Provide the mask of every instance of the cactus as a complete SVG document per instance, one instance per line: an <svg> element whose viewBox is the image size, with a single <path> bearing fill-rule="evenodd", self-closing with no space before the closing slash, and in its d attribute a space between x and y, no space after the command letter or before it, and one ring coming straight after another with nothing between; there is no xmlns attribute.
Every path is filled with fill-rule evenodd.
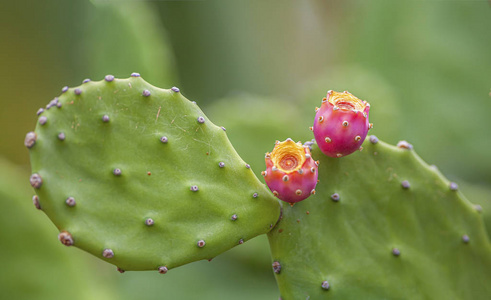
<svg viewBox="0 0 491 300"><path fill-rule="evenodd" d="M286 202L288 202L293 206L294 203L304 200L312 194L315 194L315 188L318 178L318 163L313 160L311 156L309 147L303 146L300 142L296 143L289 137L286 141L282 142L277 141L272 152L265 155L266 170L262 172L265 180L273 195Z"/></svg>
<svg viewBox="0 0 491 300"><path fill-rule="evenodd" d="M340 157L345 156L359 149L366 137L368 130L373 126L368 122L370 106L368 102L360 100L348 92L339 93L331 90L327 92L327 97L323 99L321 107L316 109L316 114L313 127L312 128L315 139L321 151L326 155L333 157Z"/></svg>
<svg viewBox="0 0 491 300"><path fill-rule="evenodd" d="M491 277L491 244L486 234L481 216L473 204L464 198L456 184L448 181L434 167L430 167L417 156L408 143L400 143L399 147L389 146L372 136L364 144L365 151L340 159L323 156L318 146L313 146L312 154L320 160L319 177L323 182L317 186L317 194L293 207L284 206L281 220L268 235L272 251L273 268L283 300L298 299L485 299L491 294L491 286L487 283Z"/></svg>
<svg viewBox="0 0 491 300"><path fill-rule="evenodd" d="M254 175L249 165L238 156L226 137L225 128L214 125L203 113L195 103L186 99L177 87L167 90L156 88L145 81L135 72L129 79L117 79L110 75L100 82L88 81L75 88L62 88L62 95L51 101L45 109L40 109L38 123L35 131L26 135L25 145L29 148L32 167L31 184L36 190L39 206L60 230L59 239L65 246L73 245L117 266L121 270L157 270L164 274L170 269L196 260L209 259L255 236L268 232L277 221L280 211L279 203Z"/></svg>
<svg viewBox="0 0 491 300"><path fill-rule="evenodd" d="M291 193L299 188L290 188L284 183L294 183L293 176L279 164L282 152L291 153L298 147L306 163L316 167L312 158L320 159L320 166L308 183L316 185L317 175L322 182L316 186L316 194L292 207L284 205L280 220L280 204L233 149L222 128L213 125L197 106L183 97L178 89L163 90L149 85L135 73L130 79L116 79L109 75L101 82L87 82L76 88L64 88L62 95L40 111L36 131L26 134L25 145L31 153L32 169L31 184L36 190L35 205L46 213L60 230L59 238L62 243L79 247L125 270L157 270L161 273L188 262L211 258L257 235L268 232L273 261L272 266L283 299L485 299L491 292L485 280L491 276L491 246L478 209L464 198L455 183L448 182L436 169L427 165L415 154L411 143L401 141L396 147L387 145L372 135L363 145L366 150L347 157L333 158L325 156L318 145L306 143L307 148L288 140L276 145L266 162L265 181L273 191L288 191L287 202L294 203ZM352 125L362 113L347 109ZM367 117L357 129L368 130L368 109ZM333 152L345 156L349 152L344 148ZM359 135L362 143L367 132Z"/></svg>

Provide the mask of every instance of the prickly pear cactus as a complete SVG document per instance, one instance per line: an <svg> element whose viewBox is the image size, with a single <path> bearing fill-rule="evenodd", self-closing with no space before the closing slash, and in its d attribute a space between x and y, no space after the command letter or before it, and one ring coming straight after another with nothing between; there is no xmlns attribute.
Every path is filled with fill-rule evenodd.
<svg viewBox="0 0 491 300"><path fill-rule="evenodd" d="M117 79L109 75L99 82L87 81L75 88L63 88L62 95L50 102L46 108L38 111L39 118L36 130L27 134L25 144L30 150L32 169L31 183L37 194L34 200L60 230L59 240L65 245L78 247L125 270L157 270L164 274L170 269L196 260L209 259L255 236L268 232L279 217L280 205L267 189L255 176L247 163L240 158L227 139L225 128L214 125L203 113L195 103L186 99L176 87L166 90L151 86L135 73L128 79Z"/></svg>
<svg viewBox="0 0 491 300"><path fill-rule="evenodd" d="M364 144L364 151L342 158L333 158L323 155L317 146L313 146L312 155L320 160L319 171L320 183L316 186L317 194L293 206L284 205L281 220L268 235L272 251L273 267L283 300L298 299L488 299L491 294L491 244L486 234L480 213L460 192L457 185L448 181L434 167L430 167L415 154L410 144L403 142L397 147L388 145L371 136Z"/></svg>

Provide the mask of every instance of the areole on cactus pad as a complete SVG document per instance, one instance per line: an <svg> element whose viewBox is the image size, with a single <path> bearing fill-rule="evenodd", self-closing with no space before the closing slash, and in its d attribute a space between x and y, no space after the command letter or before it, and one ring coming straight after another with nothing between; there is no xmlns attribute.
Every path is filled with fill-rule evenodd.
<svg viewBox="0 0 491 300"><path fill-rule="evenodd" d="M303 200L315 193L315 188L318 178L318 171L317 173L318 162L314 161L311 156L309 147L303 146L300 142L296 143L289 138L283 142L277 141L272 152L265 155L266 169L262 174L268 186L275 196L284 201L288 202L292 205L295 203Z"/></svg>
<svg viewBox="0 0 491 300"><path fill-rule="evenodd" d="M360 148L367 135L368 131L372 126L369 122L369 117L370 103L359 99L347 91L340 93L330 90L327 95L323 100L320 108L316 108L316 113L313 127L311 127L320 150L325 154L332 157L341 157L352 153Z"/></svg>

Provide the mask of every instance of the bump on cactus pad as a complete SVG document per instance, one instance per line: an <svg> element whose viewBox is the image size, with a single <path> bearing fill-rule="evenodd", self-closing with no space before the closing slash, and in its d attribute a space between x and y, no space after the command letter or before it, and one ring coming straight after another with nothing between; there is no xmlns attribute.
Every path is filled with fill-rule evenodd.
<svg viewBox="0 0 491 300"><path fill-rule="evenodd" d="M284 206L281 220L268 235L272 251L275 274L283 300L298 299L487 299L491 293L491 244L486 234L480 213L460 192L456 184L452 184L435 169L429 166L418 157L410 147L396 147L388 145L372 137L364 143L365 151L340 159L324 156L315 144L311 154L320 160L319 173L320 182L317 186L315 195L291 208Z"/></svg>
<svg viewBox="0 0 491 300"><path fill-rule="evenodd" d="M37 192L40 207L60 230L59 240L66 245L73 245L117 266L122 270L158 270L163 273L170 269L196 260L209 259L255 236L268 232L280 215L280 206L268 190L255 176L250 168L237 154L228 140L224 129L211 123L196 104L186 99L177 88L161 89L148 84L136 72L128 79L119 79L109 76L98 82L88 81L75 88L63 88L61 96L50 102L44 111L40 112L35 134L29 134L25 139L30 151L32 170L31 183Z"/></svg>

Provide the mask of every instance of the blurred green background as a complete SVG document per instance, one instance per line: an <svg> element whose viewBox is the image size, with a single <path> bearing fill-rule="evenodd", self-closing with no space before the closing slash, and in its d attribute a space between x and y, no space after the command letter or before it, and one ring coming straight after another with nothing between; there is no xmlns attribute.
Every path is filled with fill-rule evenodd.
<svg viewBox="0 0 491 300"><path fill-rule="evenodd" d="M290 138L304 141L314 138L308 128L313 123L314 107L319 105L327 90L348 91L372 104L370 118L374 125L373 134L393 144L402 139L410 141L423 159L438 166L449 179L458 182L470 200L488 207L491 200L491 9L488 1L444 0L427 1L353 0L338 1L304 0L164 1L90 0L17 0L0 2L0 89L2 93L0 115L0 195L1 213L0 288L6 299L64 299L68 295L76 299L192 299L197 295L202 299L276 299L278 293L270 267L269 251L265 236L259 237L208 262L199 262L173 270L164 276L154 272L128 272L120 275L115 268L73 248L65 248L56 239L57 230L42 213L34 208L30 199L33 193L28 183L29 165L28 152L23 145L24 134L33 129L36 121L35 112L60 93L62 86L77 86L86 78L100 80L108 73L123 78L136 71L152 84L164 88L178 86L186 97L197 102L215 123L227 127L227 134L241 156L250 163L257 175L263 168L263 153L271 150L275 140Z"/></svg>

